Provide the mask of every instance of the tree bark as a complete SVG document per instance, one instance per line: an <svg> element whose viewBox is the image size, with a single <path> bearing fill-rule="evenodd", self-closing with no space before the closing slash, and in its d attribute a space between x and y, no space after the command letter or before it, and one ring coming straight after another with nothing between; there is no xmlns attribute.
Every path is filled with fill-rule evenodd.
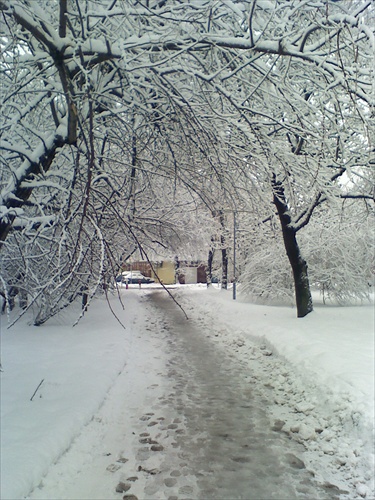
<svg viewBox="0 0 375 500"><path fill-rule="evenodd" d="M227 248L223 248L221 249L222 257L222 283L221 288L223 289L227 289L228 281L228 259ZM222 242L224 245L225 241L225 240L224 236L221 236Z"/></svg>
<svg viewBox="0 0 375 500"><path fill-rule="evenodd" d="M8 198L4 204L6 208L10 210L6 217L0 218L0 248L6 239L16 217L16 211L12 212L12 208L18 208L23 206L29 198L32 192L33 188L22 187L24 182L41 172L46 173L49 169L57 153L57 149L63 146L67 142L60 135L56 134L49 147L34 161L25 160L26 165L23 172L15 182L12 191L12 197L8 196Z"/></svg>
<svg viewBox="0 0 375 500"><path fill-rule="evenodd" d="M308 267L306 262L303 258L300 251L296 236L296 231L292 224L291 218L285 196L284 189L280 181L276 181L275 174L272 180L273 194L273 202L276 206L279 218L281 224L284 243L287 255L292 268L294 281L296 303L297 309L297 317L300 318L305 316L313 310L313 306L308 276Z"/></svg>
<svg viewBox="0 0 375 500"><path fill-rule="evenodd" d="M208 262L206 275L207 279L207 287L209 287L212 283L212 267L214 254L214 250L212 249L210 249L208 255Z"/></svg>
<svg viewBox="0 0 375 500"><path fill-rule="evenodd" d="M228 285L228 255L226 239L225 234L225 220L223 211L219 210L218 214L221 227L220 241L221 245L222 267L222 278L221 289L227 289Z"/></svg>

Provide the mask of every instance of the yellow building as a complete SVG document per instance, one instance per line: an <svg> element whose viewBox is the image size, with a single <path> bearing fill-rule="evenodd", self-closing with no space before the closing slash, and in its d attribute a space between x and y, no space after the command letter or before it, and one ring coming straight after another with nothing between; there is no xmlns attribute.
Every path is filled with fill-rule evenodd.
<svg viewBox="0 0 375 500"><path fill-rule="evenodd" d="M165 285L175 284L175 262L166 260L165 261L161 261L153 263L153 266L158 276L158 278L152 270L151 272L151 276L157 283L159 279Z"/></svg>

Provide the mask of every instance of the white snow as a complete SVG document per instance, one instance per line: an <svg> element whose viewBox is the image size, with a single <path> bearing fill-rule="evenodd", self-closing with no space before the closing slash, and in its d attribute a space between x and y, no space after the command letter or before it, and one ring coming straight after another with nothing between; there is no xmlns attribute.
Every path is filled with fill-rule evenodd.
<svg viewBox="0 0 375 500"><path fill-rule="evenodd" d="M66 119L63 119L54 133L44 136L40 142L34 149L33 151L29 151L18 144L14 145L13 144L9 145L9 150L20 153L25 159L20 166L13 171L13 174L8 183L7 187L3 188L0 194L0 198L2 204L6 204L9 199L12 199L15 184L24 178L25 178L32 163L38 163L45 152L51 149L53 144L57 137L66 135Z"/></svg>
<svg viewBox="0 0 375 500"><path fill-rule="evenodd" d="M253 365L258 361L258 368L269 378L268 385L275 402L270 419L285 421L282 431L287 431L306 446L311 468L324 482L324 476L337 484L341 475L354 485L360 497L374 498L374 397L375 393L374 348L374 305L370 304L348 307L322 306L319 296L315 297L315 311L305 318L297 320L295 308L262 306L231 300L230 294L212 289L209 293L185 292L182 300L191 306L194 316L198 314L205 315L207 325L214 325L223 332L219 334L220 341L235 348L237 356ZM258 340L263 354L260 361L253 347L254 340Z"/></svg>
<svg viewBox="0 0 375 500"><path fill-rule="evenodd" d="M101 436L109 433L112 450L102 449L100 459L105 473L102 478L103 487L112 488L112 470L117 468L114 453L136 463L131 454L131 438L136 432L134 414L148 411L148 398L151 390L164 394L168 381L160 375L167 360L162 341L152 333L158 326L156 312L145 306L144 298L155 287L130 286L128 290L121 290L125 311L114 296L110 303L126 327L125 331L111 313L104 299L96 299L78 326L71 327L80 310L69 309L40 327L29 326L25 317L8 330L5 316L1 317L2 372L1 377L1 499L6 500L28 498L61 498L102 498L97 477L102 472L94 467L78 474L98 451ZM269 422L280 422L284 431L304 445L308 459L307 467L323 482L327 481L351 491L351 498L373 498L374 443L373 438L374 406L374 322L373 305L342 307L316 304L315 311L303 319L297 319L294 308L262 306L231 300L231 292L200 286L180 286L171 291L184 307L191 321L199 322L203 334L229 351L243 363L249 363L263 377L265 398L273 400ZM73 486L64 485L64 478L78 477ZM75 441L77 449L67 461L65 452L73 447ZM43 483L47 489L37 488Z"/></svg>

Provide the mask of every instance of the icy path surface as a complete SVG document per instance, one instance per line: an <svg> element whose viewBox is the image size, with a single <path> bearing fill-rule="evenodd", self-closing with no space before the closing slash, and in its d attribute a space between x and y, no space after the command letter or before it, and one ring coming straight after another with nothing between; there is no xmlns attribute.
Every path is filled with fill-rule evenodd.
<svg viewBox="0 0 375 500"><path fill-rule="evenodd" d="M170 335L168 341L170 348L169 375L174 381L174 391L168 396L180 420L185 423L185 432L175 436L180 452L180 457L186 461L192 473L197 479L199 493L195 499L263 499L322 498L333 499L339 497L339 491L331 485L319 486L303 465L303 447L290 439L276 428L271 428L265 412L268 402L262 394L257 394L253 381L257 374L248 371L233 354L227 353L210 339L214 331L202 332L202 327L184 319L181 313L167 297L159 293L152 296L151 300L165 311L166 327Z"/></svg>
<svg viewBox="0 0 375 500"><path fill-rule="evenodd" d="M67 451L51 469L40 485L28 498L50 500L138 499L249 500L333 499L346 498L345 492L331 484L318 484L312 473L305 468L303 446L288 437L277 423L272 427L266 413L269 402L257 388L260 374L252 372L230 351L215 343L215 325L207 331L205 321L187 321L174 303L161 291L142 297L145 316L137 320L136 331L142 332L131 342L129 362L119 376L99 411Z"/></svg>

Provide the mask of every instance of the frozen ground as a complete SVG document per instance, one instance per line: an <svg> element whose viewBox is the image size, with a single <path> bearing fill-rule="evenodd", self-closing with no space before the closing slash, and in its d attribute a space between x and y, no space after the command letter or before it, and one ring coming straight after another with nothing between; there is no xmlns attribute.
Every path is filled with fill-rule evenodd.
<svg viewBox="0 0 375 500"><path fill-rule="evenodd" d="M28 327L24 321L7 331L2 317L2 472L2 499L114 499L133 494L140 498L303 498L373 498L373 452L374 357L373 306L360 306L348 308L319 307L305 319L298 321L292 308L258 306L231 301L230 292L183 287L172 290L190 317L188 323L173 304L153 289L122 290L125 312L114 299L113 306L126 327L124 331L108 310L104 300L97 300L83 321L73 328L74 311L69 311L40 328Z"/></svg>

